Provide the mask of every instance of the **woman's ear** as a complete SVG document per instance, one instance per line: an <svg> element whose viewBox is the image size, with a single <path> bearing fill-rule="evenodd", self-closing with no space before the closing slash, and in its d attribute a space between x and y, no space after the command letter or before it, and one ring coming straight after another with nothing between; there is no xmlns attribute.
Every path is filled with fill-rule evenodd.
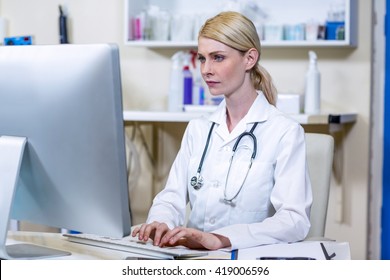
<svg viewBox="0 0 390 280"><path fill-rule="evenodd" d="M246 70L250 70L251 69L257 64L259 55L258 51L254 48L250 48L245 54L245 58L247 63L247 67Z"/></svg>

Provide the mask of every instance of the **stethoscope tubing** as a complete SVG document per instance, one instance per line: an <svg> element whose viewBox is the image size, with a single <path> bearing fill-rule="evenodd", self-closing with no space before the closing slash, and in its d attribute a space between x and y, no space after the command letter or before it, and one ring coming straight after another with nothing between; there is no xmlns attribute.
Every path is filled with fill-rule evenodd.
<svg viewBox="0 0 390 280"><path fill-rule="evenodd" d="M235 152L242 138L246 136L250 136L253 140L254 147L253 150L252 157L251 155L252 160L255 159L257 152L257 141L256 137L253 133L254 130L258 124L257 121L252 127L250 131L248 132L244 132L239 136L234 145L232 151Z"/></svg>
<svg viewBox="0 0 390 280"><path fill-rule="evenodd" d="M255 159L257 152L257 139L253 132L259 123L257 121L252 127L249 132L243 132L237 139L233 147L232 151L233 153L231 158L227 177L226 182L227 183L230 172L231 166L234 156L239 144L243 137L248 136L252 138L253 144L253 151L251 157L251 161L246 174L244 180L237 193L231 198L227 200L226 193L226 184L225 185L224 196L223 201L228 204L233 205L235 204L231 201L236 198L240 192L245 182L253 161ZM207 138L200 162L197 170L197 174L191 178L191 184L195 190L199 190L203 185L203 177L201 176L201 172L205 158L209 145L211 137L215 124L215 122L212 122Z"/></svg>
<svg viewBox="0 0 390 280"><path fill-rule="evenodd" d="M202 154L202 155L197 171L197 172L199 175L203 166L204 161L206 153L207 153L208 148L211 137L212 132L215 125L215 122L212 122L212 124L209 130L208 136L207 139L204 150Z"/></svg>

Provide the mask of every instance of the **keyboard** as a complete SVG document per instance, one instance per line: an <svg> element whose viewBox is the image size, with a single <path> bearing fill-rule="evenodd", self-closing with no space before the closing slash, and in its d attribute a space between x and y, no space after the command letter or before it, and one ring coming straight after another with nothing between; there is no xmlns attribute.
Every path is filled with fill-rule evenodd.
<svg viewBox="0 0 390 280"><path fill-rule="evenodd" d="M183 246L167 247L162 247L154 246L151 240L146 242L138 240L138 237L127 236L122 238L116 238L104 237L91 234L79 233L74 234L66 233L62 235L67 238L67 241L88 245L114 250L118 250L141 255L149 258L162 259L181 259L202 257L208 255L207 251L189 249Z"/></svg>

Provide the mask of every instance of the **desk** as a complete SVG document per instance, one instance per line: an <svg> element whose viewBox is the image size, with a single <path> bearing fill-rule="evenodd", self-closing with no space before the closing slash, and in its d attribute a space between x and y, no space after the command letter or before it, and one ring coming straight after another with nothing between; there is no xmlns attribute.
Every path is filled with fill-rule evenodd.
<svg viewBox="0 0 390 280"><path fill-rule="evenodd" d="M28 232L24 231L8 232L7 245L19 243L29 243L65 251L73 253L69 256L59 257L55 259L83 260L123 260L129 257L135 257L140 256L135 254L86 245L70 242L59 233ZM294 256L307 256L319 259L325 259L318 241L309 241L290 244L284 244L266 245L248 249L238 250L238 260L248 260L263 256L269 257L276 256L281 256L285 257ZM350 251L348 242L343 242L323 241L324 244L331 255L335 251L337 256L333 259L350 259ZM209 257L213 258L213 254Z"/></svg>
<svg viewBox="0 0 390 280"><path fill-rule="evenodd" d="M33 232L21 231L16 231L14 232L9 232L7 238L7 245L15 244L20 243L30 243L35 245L44 246L55 249L69 252L72 254L68 256L54 258L54 259L79 260L123 260L132 255L130 253L102 248L80 244L67 241L65 237L63 237L61 233Z"/></svg>
<svg viewBox="0 0 390 280"><path fill-rule="evenodd" d="M347 242L321 241L303 241L305 242L300 242L288 244L277 244L260 246L252 248L240 250L238 252L238 260L246 260L255 259L261 257L309 257L318 260L324 260L328 258L324 255L327 254L329 258L333 254L335 255L330 258L333 260L349 260L351 259L349 243ZM325 248L326 252L324 252L322 246Z"/></svg>

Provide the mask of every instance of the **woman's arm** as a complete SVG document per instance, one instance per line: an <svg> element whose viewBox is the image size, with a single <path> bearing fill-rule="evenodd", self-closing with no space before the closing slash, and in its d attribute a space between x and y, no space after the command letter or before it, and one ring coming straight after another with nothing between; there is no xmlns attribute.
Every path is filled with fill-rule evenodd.
<svg viewBox="0 0 390 280"><path fill-rule="evenodd" d="M275 182L270 196L270 200L275 210L275 214L267 218L260 222L229 225L213 231L214 234L219 234L228 237L231 243L233 249L250 247L268 244L299 241L305 238L310 228L310 222L309 217L312 200L312 196L310 179L308 173L306 159L306 148L303 129L298 125L289 127L280 139L276 153L276 162L274 174Z"/></svg>

